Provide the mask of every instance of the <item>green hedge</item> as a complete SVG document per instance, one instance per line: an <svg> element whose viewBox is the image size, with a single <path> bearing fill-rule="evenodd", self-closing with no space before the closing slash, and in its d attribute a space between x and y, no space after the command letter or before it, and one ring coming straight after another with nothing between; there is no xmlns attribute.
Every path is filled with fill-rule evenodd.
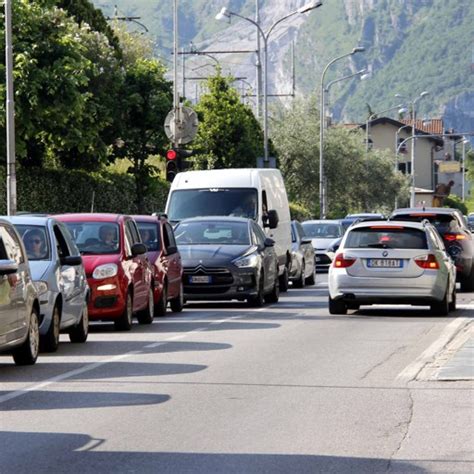
<svg viewBox="0 0 474 474"><path fill-rule="evenodd" d="M117 174L108 172L90 173L83 171L76 171L34 168L24 169L20 167L17 171L17 205L18 211L45 213L90 212L94 198L94 212L106 212L132 214L137 213L135 201L135 185L133 176L125 174ZM164 210L169 187L168 183L156 178L151 181L145 200L146 213ZM6 172L5 167L0 167L0 214L6 214Z"/></svg>

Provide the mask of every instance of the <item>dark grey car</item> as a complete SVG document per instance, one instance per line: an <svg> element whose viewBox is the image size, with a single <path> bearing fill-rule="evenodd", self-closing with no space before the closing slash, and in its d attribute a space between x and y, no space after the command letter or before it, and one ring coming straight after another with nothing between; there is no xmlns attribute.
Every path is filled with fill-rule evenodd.
<svg viewBox="0 0 474 474"><path fill-rule="evenodd" d="M175 228L176 241L182 258L184 295L186 300L247 300L252 306L262 306L264 302L273 303L278 301L279 295L278 263L273 240L266 237L262 229L252 219L227 217L204 217L183 220Z"/></svg>
<svg viewBox="0 0 474 474"><path fill-rule="evenodd" d="M20 237L12 225L4 219L0 219L0 352L7 352L13 355L14 360L17 365L29 365L35 363L39 353L39 303L36 290L33 283L26 252Z"/></svg>

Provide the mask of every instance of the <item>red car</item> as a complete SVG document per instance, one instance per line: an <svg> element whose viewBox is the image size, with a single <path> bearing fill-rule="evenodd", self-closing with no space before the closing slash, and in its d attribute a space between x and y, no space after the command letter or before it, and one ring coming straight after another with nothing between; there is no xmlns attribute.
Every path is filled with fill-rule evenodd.
<svg viewBox="0 0 474 474"><path fill-rule="evenodd" d="M148 216L138 215L133 217L136 222L140 232L143 243L148 247L148 258L153 267L153 280L155 311L155 315L165 315L168 302L170 303L170 307L173 312L180 312L183 308L183 289L182 278L183 270L180 255L177 248L173 229L165 217L161 216Z"/></svg>
<svg viewBox="0 0 474 474"><path fill-rule="evenodd" d="M91 293L88 309L90 320L114 321L116 330L131 330L132 318L135 314L140 324L152 324L154 313L154 299L151 267L146 254L147 248L142 242L136 223L131 216L116 214L63 214L55 217L67 225L81 253Z"/></svg>

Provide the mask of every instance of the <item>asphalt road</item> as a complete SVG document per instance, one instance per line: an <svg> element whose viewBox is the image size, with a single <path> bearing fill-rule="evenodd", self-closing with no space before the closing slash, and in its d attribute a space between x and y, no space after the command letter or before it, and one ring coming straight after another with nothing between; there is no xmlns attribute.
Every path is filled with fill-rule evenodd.
<svg viewBox="0 0 474 474"><path fill-rule="evenodd" d="M64 335L58 354L42 355L35 367L15 367L8 356L0 356L0 473L294 473L473 472L474 422L473 384L468 381L442 382L419 376L434 353L474 316L474 294L458 295L462 309L447 317L432 317L425 309L380 307L351 312L346 316L328 315L326 277L318 275L317 287L288 291L277 304L254 310L241 303L189 304L181 315L155 319L153 326L135 326L130 333L114 332L110 325L96 323L86 345L72 345Z"/></svg>

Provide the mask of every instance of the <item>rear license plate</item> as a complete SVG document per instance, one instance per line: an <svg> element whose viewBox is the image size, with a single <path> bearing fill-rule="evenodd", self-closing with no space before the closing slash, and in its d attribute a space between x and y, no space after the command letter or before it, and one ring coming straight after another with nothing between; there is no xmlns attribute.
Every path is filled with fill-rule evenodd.
<svg viewBox="0 0 474 474"><path fill-rule="evenodd" d="M209 276L204 276L201 275L197 276L190 276L189 279L190 283L199 284L206 284L211 283L211 277Z"/></svg>
<svg viewBox="0 0 474 474"><path fill-rule="evenodd" d="M402 260L398 259L368 259L367 262L367 266L370 268L402 268L403 264Z"/></svg>

